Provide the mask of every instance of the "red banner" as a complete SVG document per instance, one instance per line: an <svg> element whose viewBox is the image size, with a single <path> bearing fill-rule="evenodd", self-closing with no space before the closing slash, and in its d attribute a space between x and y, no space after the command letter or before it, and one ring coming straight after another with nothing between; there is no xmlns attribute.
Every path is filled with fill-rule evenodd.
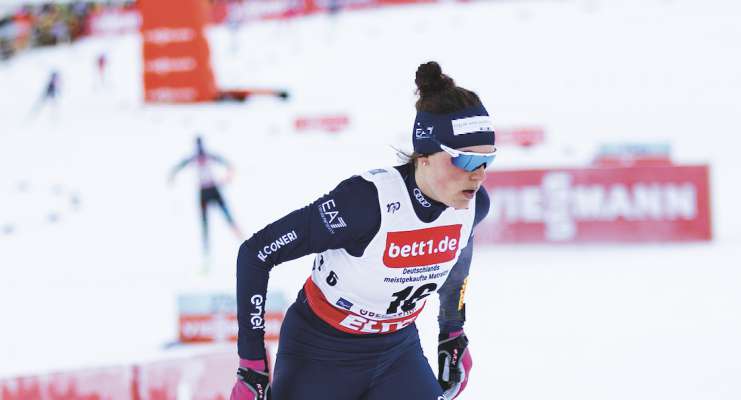
<svg viewBox="0 0 741 400"><path fill-rule="evenodd" d="M672 242L712 240L708 166L657 166L652 167L531 170L489 172L485 185L492 199L489 216L477 227L476 241L487 243L570 243L593 242Z"/></svg>
<svg viewBox="0 0 741 400"><path fill-rule="evenodd" d="M136 380L134 385L138 399L147 400L170 400L181 399L208 400L225 400L235 380L234 374L239 361L236 352L230 351L148 363L136 367Z"/></svg>
<svg viewBox="0 0 741 400"><path fill-rule="evenodd" d="M205 400L226 400L235 379L234 374L239 360L235 351L231 349L227 351L214 352L126 366L82 370L38 376L22 377L0 380L0 400L167 400L182 399Z"/></svg>
<svg viewBox="0 0 741 400"><path fill-rule="evenodd" d="M305 116L297 117L294 121L294 126L296 131L304 131L313 130L326 131L331 133L335 133L345 129L349 126L350 120L347 115L337 114L339 115L315 116Z"/></svg>
<svg viewBox="0 0 741 400"><path fill-rule="evenodd" d="M529 127L518 127L500 128L495 130L496 134L496 144L499 146L505 145L510 146L529 147L542 144L545 140L545 132L543 128L535 126L531 126Z"/></svg>
<svg viewBox="0 0 741 400"><path fill-rule="evenodd" d="M207 400L226 400L235 378L234 373L238 364L238 356L234 344L222 346L179 346L177 352L157 354L158 360L113 367L77 370L34 376L28 376L0 379L0 400L167 400L180 399ZM236 299L234 294L217 293L186 294L178 296L179 336L181 343L237 341ZM269 355L276 344L287 302L281 292L274 291L268 296L265 315L266 344Z"/></svg>
<svg viewBox="0 0 741 400"><path fill-rule="evenodd" d="M112 35L129 33L138 31L141 24L141 18L139 10L132 8L115 8L111 7L96 12L90 15L87 22L87 33L94 35Z"/></svg>
<svg viewBox="0 0 741 400"><path fill-rule="evenodd" d="M300 17L322 12L334 13L343 10L359 10L417 3L435 3L440 0L260 0L238 1L227 1L203 2L207 7L205 17L206 22L210 24L225 24L238 25L249 21L260 20L270 20ZM118 7L113 5L92 14L88 19L86 33L95 35L106 34L119 34L135 32L140 29L141 25L140 11L133 7ZM163 9L167 11L178 11L176 6L169 5L163 1ZM461 2L466 2L470 0L454 0Z"/></svg>
<svg viewBox="0 0 741 400"><path fill-rule="evenodd" d="M146 102L177 103L211 101L216 98L217 91L210 63L210 54L208 44L203 34L203 29L209 17L207 3L199 0L141 0L139 6L142 16L142 30L144 93Z"/></svg>
<svg viewBox="0 0 741 400"><path fill-rule="evenodd" d="M181 314L179 318L179 340L183 343L206 342L237 341L238 326L236 313L214 313L212 314L191 314L187 315ZM282 312L265 312L265 340L272 341L278 341L280 329L284 315Z"/></svg>
<svg viewBox="0 0 741 400"><path fill-rule="evenodd" d="M97 400L101 399L112 400L132 400L132 371L130 367L118 367L102 368L91 370L83 370L37 376L19 377L0 381L0 400Z"/></svg>

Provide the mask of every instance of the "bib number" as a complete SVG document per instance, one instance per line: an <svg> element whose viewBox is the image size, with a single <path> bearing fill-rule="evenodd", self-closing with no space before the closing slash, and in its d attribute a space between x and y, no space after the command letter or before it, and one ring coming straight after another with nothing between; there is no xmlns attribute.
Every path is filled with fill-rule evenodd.
<svg viewBox="0 0 741 400"><path fill-rule="evenodd" d="M406 312L413 310L416 306L416 302L428 296L437 289L437 284L433 283L429 283L419 287L414 290L414 286L409 286L400 291L393 294L394 299L390 304L387 310L387 314L394 314L398 312L399 306L401 306L401 311Z"/></svg>

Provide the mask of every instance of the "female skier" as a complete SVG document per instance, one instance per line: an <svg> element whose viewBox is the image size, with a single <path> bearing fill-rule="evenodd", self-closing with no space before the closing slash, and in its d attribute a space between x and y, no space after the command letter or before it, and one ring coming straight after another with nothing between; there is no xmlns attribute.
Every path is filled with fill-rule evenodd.
<svg viewBox="0 0 741 400"><path fill-rule="evenodd" d="M208 256L209 248L208 206L213 203L219 206L226 220L235 236L241 241L243 238L240 229L232 217L228 207L225 202L219 188L220 185L214 177L211 167L216 164L220 164L228 168L228 177L234 173L231 164L223 158L219 156L206 151L201 137L196 137L196 152L181 161L172 169L168 180L172 183L179 172L184 168L190 165L194 165L197 169L199 184L199 199L201 215L202 239L204 255Z"/></svg>
<svg viewBox="0 0 741 400"><path fill-rule="evenodd" d="M467 338L463 331L465 316L464 292L473 250L472 229L489 211L489 197L482 186L486 168L495 159L495 137L490 118L476 93L455 85L435 61L419 65L415 80L418 90L417 113L412 132L413 153L404 165L373 170L343 181L332 192L268 225L242 244L237 259L238 342L239 366L231 400L295 400L304 399L367 400L454 399L465 389L472 364ZM269 272L275 265L315 252L312 272L283 321L274 373L270 379L264 344L264 304ZM429 295L437 291L440 295L438 362L437 378L423 355L415 322Z"/></svg>

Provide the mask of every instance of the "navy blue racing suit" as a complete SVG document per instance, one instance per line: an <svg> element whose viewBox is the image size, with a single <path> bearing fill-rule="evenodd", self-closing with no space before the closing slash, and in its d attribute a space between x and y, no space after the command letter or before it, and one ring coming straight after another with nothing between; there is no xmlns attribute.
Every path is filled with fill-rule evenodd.
<svg viewBox="0 0 741 400"><path fill-rule="evenodd" d="M288 310L280 332L280 341L273 378L272 393L274 400L315 399L351 400L441 399L442 391L428 361L423 354L415 323L396 332L359 335L339 331L316 316L307 302L306 294L302 288L295 302ZM256 313L262 316L262 307L257 308L251 301L255 295L265 297L270 269L276 265L310 254L320 253L328 249L344 249L352 256L359 257L379 230L381 222L381 207L376 186L358 175L343 181L333 190L307 206L296 210L262 229L241 245L237 262L237 292L239 328L238 352L241 359L259 359L266 356L263 343L264 329L254 325ZM473 244L472 238L461 252L446 281L438 291L440 298L439 327L442 334L462 329L465 319L465 307L461 307L465 281L469 273ZM413 165L407 164L395 167L404 180L416 217L427 223L434 221L448 206L422 195L415 182ZM328 226L321 213L321 205L332 200L344 221L342 228ZM489 196L483 187L476 192L474 226L485 217L489 209ZM280 247L264 252L277 238L286 237L287 232L291 233Z"/></svg>

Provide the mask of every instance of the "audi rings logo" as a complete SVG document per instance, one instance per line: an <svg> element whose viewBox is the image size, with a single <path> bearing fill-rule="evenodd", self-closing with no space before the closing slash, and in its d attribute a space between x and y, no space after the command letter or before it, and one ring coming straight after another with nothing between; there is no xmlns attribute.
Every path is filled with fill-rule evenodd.
<svg viewBox="0 0 741 400"><path fill-rule="evenodd" d="M421 205L426 208L427 208L431 207L431 203L429 203L419 188L415 188L413 191L415 198L418 202Z"/></svg>

